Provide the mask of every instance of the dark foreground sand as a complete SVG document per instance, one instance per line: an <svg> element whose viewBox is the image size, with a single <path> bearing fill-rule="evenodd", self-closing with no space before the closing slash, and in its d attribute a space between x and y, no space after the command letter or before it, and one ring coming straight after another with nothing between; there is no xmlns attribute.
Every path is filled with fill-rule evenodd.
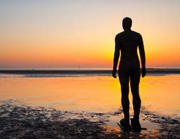
<svg viewBox="0 0 180 139"><path fill-rule="evenodd" d="M102 113L82 112L60 111L51 108L37 107L35 108L11 101L5 101L0 103L0 139L62 139L129 139L127 138L136 139L176 139L180 138L180 118L173 118L155 114L146 110L145 108L142 109L141 120L142 126L147 128L147 130L143 130L139 133L131 132L125 133L115 124L118 116L119 119L122 118L122 110L118 110L117 112L109 113Z"/></svg>

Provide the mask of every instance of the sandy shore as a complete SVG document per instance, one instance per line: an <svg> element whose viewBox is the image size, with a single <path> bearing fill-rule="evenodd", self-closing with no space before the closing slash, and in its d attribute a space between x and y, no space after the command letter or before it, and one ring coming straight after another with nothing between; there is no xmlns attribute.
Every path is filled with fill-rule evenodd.
<svg viewBox="0 0 180 139"><path fill-rule="evenodd" d="M130 138L151 139L173 139L180 138L180 118L173 118L166 116L159 115L148 111L144 108L142 109L141 116L141 121L142 127L148 128L147 130L143 130L139 133L134 132L124 133L116 124L117 120L122 118L122 111L120 108L117 112L107 113L102 113L84 112L60 111L52 108L36 107L36 108L24 105L11 100L7 101L1 102L0 107L0 138L7 139L17 139L21 138L30 139L30 138L37 139L41 138L46 139L126 139Z"/></svg>

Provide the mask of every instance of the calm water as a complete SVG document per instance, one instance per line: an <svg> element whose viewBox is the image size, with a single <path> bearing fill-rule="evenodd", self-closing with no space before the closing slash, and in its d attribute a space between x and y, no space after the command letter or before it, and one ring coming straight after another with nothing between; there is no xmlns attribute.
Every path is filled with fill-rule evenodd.
<svg viewBox="0 0 180 139"><path fill-rule="evenodd" d="M85 111L105 112L109 112L116 111L120 108L120 87L118 79L114 79L110 76L88 76L66 77L31 77L2 75L1 73L0 78L0 101L12 99L23 102L23 103L34 106L40 106L53 107L62 110ZM141 78L140 91L142 101L142 105L146 107L149 110L157 112L162 114L169 115L173 115L180 116L180 75L176 74L177 75L156 75L148 76L142 79ZM131 100L131 94L130 97Z"/></svg>

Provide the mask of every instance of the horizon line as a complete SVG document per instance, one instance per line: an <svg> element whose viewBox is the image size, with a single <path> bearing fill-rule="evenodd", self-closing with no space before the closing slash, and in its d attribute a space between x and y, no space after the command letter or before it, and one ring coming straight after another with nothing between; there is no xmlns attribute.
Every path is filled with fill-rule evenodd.
<svg viewBox="0 0 180 139"><path fill-rule="evenodd" d="M112 69L108 68L110 69L101 69L103 68L97 69L91 69L88 68L84 69L0 69L0 74L100 74L100 75L104 74L109 75L110 73L111 75ZM180 68L147 68L147 73L158 74L180 74Z"/></svg>

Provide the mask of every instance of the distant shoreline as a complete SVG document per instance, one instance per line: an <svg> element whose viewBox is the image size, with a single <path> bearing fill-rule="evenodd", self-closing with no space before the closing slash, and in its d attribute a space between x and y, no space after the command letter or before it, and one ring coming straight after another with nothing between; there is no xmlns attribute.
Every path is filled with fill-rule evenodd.
<svg viewBox="0 0 180 139"><path fill-rule="evenodd" d="M0 72L0 74L73 74L71 75L76 74L88 74L93 75L91 74L102 75L111 75L111 73L112 71L108 69L96 69L98 70L94 69L66 69L68 70L64 69L1 69ZM173 68L169 69L165 68L147 68L147 73L150 74L180 74L180 69L178 68L179 69Z"/></svg>

